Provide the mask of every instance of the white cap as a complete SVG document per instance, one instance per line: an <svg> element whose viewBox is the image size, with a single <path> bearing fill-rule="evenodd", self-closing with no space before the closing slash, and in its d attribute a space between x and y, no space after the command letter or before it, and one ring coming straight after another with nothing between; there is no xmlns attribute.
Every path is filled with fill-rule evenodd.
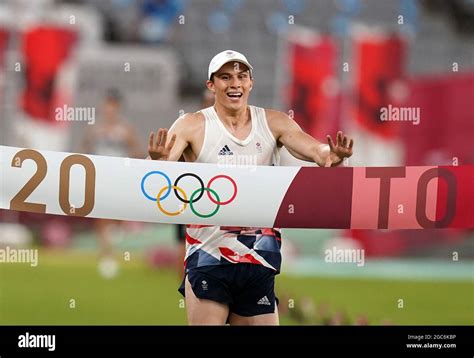
<svg viewBox="0 0 474 358"><path fill-rule="evenodd" d="M232 62L239 62L245 64L249 69L251 74L253 68L248 61L246 57L242 54L236 51L230 50L226 50L221 52L214 56L210 62L208 72L208 78L210 81L212 74L218 71L221 67L227 63Z"/></svg>

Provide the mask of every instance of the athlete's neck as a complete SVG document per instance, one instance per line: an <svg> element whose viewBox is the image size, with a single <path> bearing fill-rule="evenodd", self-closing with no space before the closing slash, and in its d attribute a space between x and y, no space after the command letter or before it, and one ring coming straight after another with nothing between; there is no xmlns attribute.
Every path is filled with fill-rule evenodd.
<svg viewBox="0 0 474 358"><path fill-rule="evenodd" d="M215 103L214 108L219 117L224 124L232 128L237 128L242 127L247 124L250 119L248 106L244 106L237 110L230 110L221 106L217 103Z"/></svg>

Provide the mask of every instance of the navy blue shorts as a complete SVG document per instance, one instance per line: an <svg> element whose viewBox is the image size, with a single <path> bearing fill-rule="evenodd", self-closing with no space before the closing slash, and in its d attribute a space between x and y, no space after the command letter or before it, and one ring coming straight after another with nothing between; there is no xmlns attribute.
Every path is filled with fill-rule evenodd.
<svg viewBox="0 0 474 358"><path fill-rule="evenodd" d="M225 265L219 265L200 267L189 270L187 276L196 297L200 299L206 299L229 305L230 312L246 317L271 313L275 312L276 297L274 291L275 271L261 265L253 264L229 264ZM182 283L178 290L181 294L185 295L185 279Z"/></svg>

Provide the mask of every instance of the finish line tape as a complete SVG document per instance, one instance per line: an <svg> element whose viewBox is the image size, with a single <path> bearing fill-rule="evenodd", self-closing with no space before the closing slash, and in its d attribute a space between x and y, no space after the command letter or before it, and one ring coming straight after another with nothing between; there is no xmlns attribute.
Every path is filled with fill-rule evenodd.
<svg viewBox="0 0 474 358"><path fill-rule="evenodd" d="M323 168L311 167L286 167L260 166L251 168L222 166L214 164L156 161L56 152L0 146L0 208L28 212L134 221L204 225L256 227L303 228L376 229L470 228L474 228L474 165L455 166Z"/></svg>

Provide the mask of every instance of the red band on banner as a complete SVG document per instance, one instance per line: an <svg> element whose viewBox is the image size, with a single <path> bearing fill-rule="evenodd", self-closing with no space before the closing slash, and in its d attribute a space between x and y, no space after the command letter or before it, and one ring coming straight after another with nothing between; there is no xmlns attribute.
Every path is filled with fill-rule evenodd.
<svg viewBox="0 0 474 358"><path fill-rule="evenodd" d="M276 227L374 229L420 229L443 228L474 228L474 165L455 167L377 167L341 168L326 170L315 168L301 168L289 187L280 207L275 222Z"/></svg>
<svg viewBox="0 0 474 358"><path fill-rule="evenodd" d="M472 228L474 225L474 165L470 165L468 166L461 166L455 167L443 166L439 168L452 174L456 184L455 206L454 210L455 214L447 227L456 228ZM449 199L446 197L450 194L453 195L447 185L438 185L438 201L436 211L437 220L439 220L446 215L446 211L449 206Z"/></svg>
<svg viewBox="0 0 474 358"><path fill-rule="evenodd" d="M353 168L335 168L325 169L302 167L292 182L280 206L275 222L275 227L289 227L290 222L292 227L297 227L308 228L312 227L331 228L350 228L351 218L352 186L353 176Z"/></svg>

